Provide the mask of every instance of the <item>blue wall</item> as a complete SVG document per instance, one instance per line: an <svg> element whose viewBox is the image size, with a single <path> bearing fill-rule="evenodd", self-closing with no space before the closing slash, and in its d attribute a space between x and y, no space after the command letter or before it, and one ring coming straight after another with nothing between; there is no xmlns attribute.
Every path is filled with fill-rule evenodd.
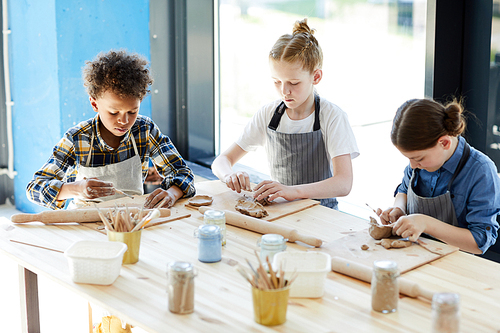
<svg viewBox="0 0 500 333"><path fill-rule="evenodd" d="M87 60L94 58L99 52L122 48L145 55L150 60L149 25L149 0L87 0L83 1L69 0L25 0L23 1L9 1L9 24L12 32L9 36L9 51L12 98L14 102L13 111L14 154L15 158L14 168L18 173L15 179L15 202L18 209L27 212L37 212L45 209L29 202L25 193L26 186L34 174L49 158L53 147L68 129L83 120L93 117L95 113L90 106L81 77L81 70ZM141 114L151 116L151 102L149 96L141 103Z"/></svg>

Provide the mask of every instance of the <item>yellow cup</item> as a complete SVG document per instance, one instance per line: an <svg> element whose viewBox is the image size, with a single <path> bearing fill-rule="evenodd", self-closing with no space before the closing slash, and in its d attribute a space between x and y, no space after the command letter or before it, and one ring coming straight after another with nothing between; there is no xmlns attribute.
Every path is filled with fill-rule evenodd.
<svg viewBox="0 0 500 333"><path fill-rule="evenodd" d="M139 259L139 255L141 236L142 229L132 232L119 232L107 230L108 240L113 241L121 242L126 244L128 248L124 254L122 264L135 264Z"/></svg>
<svg viewBox="0 0 500 333"><path fill-rule="evenodd" d="M286 320L286 316L289 293L289 286L281 289L275 289L263 290L252 287L252 292L254 311L254 318L257 323L268 326L278 325L283 324Z"/></svg>

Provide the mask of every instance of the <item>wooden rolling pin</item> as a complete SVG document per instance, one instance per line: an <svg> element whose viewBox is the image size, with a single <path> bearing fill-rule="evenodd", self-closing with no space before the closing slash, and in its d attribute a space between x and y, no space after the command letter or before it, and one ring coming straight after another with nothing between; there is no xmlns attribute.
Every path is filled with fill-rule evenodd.
<svg viewBox="0 0 500 333"><path fill-rule="evenodd" d="M299 234L297 230L271 222L255 218L238 213L224 210L227 224L264 234L269 234L269 233L282 235L285 238L290 242L300 241L309 245L320 247L322 244L322 240L311 236L303 235ZM203 213L211 208L203 206L198 209L200 213Z"/></svg>
<svg viewBox="0 0 500 333"><path fill-rule="evenodd" d="M44 211L40 213L34 214L23 213L11 215L11 221L15 223L39 222L46 223L58 223L81 222L96 222L101 221L101 219L96 208L90 208L86 209L62 210ZM161 217L167 217L171 215L170 209L160 208ZM139 212L140 208L134 207L129 207L128 209L131 213L135 214ZM104 213L113 208L100 208L100 212ZM149 209L145 209L142 211L146 214L151 210Z"/></svg>
<svg viewBox="0 0 500 333"><path fill-rule="evenodd" d="M340 273L366 282L371 283L372 275L372 269L368 267L348 260L343 258L337 257L332 257L331 264L332 262L332 271ZM399 285L399 293L412 297L422 297L432 301L432 299L434 292L428 290L421 287L416 283L400 276L398 279Z"/></svg>

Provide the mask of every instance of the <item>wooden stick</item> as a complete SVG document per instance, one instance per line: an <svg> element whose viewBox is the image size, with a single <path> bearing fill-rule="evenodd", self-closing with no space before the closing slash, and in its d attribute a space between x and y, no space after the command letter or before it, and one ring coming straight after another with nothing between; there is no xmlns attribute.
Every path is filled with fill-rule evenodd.
<svg viewBox="0 0 500 333"><path fill-rule="evenodd" d="M25 245L27 245L48 250L60 253L64 253L64 251L62 251L50 248L40 246L28 243L20 242L22 241L12 240L12 239L9 241Z"/></svg>
<svg viewBox="0 0 500 333"><path fill-rule="evenodd" d="M180 215L176 217L172 218L164 218L163 220L155 222L156 223L149 223L143 228L147 228L164 224L170 222L171 222L185 218L187 218L191 216L191 214L183 214L185 215ZM159 220L161 219L157 219L155 220Z"/></svg>

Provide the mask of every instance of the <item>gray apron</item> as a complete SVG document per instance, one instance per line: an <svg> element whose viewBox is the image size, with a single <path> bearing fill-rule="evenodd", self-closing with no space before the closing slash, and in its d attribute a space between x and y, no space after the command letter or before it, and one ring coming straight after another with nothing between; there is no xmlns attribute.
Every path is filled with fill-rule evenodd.
<svg viewBox="0 0 500 333"><path fill-rule="evenodd" d="M407 194L407 213L410 214L418 214L416 213L427 215L454 226L458 226L458 222L452 199L452 195L450 191L453 182L466 163L470 154L470 148L466 141L465 143L463 154L455 171L451 179L448 184L447 192L441 195L431 198L418 196L414 191L413 187L415 175L418 169L414 169L410 181Z"/></svg>
<svg viewBox="0 0 500 333"><path fill-rule="evenodd" d="M286 104L282 102L278 105L268 126L267 131L267 140L266 147L267 155L270 166L271 177L284 185L291 186L312 183L324 180L331 177L330 161L327 154L326 149L320 128L320 122L319 118L320 108L320 100L319 96L315 95L315 119L313 128L313 132L303 133L282 133L276 131L282 116L286 109ZM321 205L338 210L338 203L336 198L320 199Z"/></svg>
<svg viewBox="0 0 500 333"><path fill-rule="evenodd" d="M93 133L91 140L89 152L85 166L79 166L76 181L82 180L84 178L98 178L99 180L111 182L113 183L114 187L130 195L143 195L142 169L142 165L134 137L130 131L130 135L134 149L135 155L130 158L120 162L112 164L96 167L90 167L90 163L92 156L92 150L95 136ZM121 194L115 194L113 195L97 198L90 200L82 198L75 198L69 208L76 206L77 207L87 206L87 201L98 202L111 200L124 196Z"/></svg>

